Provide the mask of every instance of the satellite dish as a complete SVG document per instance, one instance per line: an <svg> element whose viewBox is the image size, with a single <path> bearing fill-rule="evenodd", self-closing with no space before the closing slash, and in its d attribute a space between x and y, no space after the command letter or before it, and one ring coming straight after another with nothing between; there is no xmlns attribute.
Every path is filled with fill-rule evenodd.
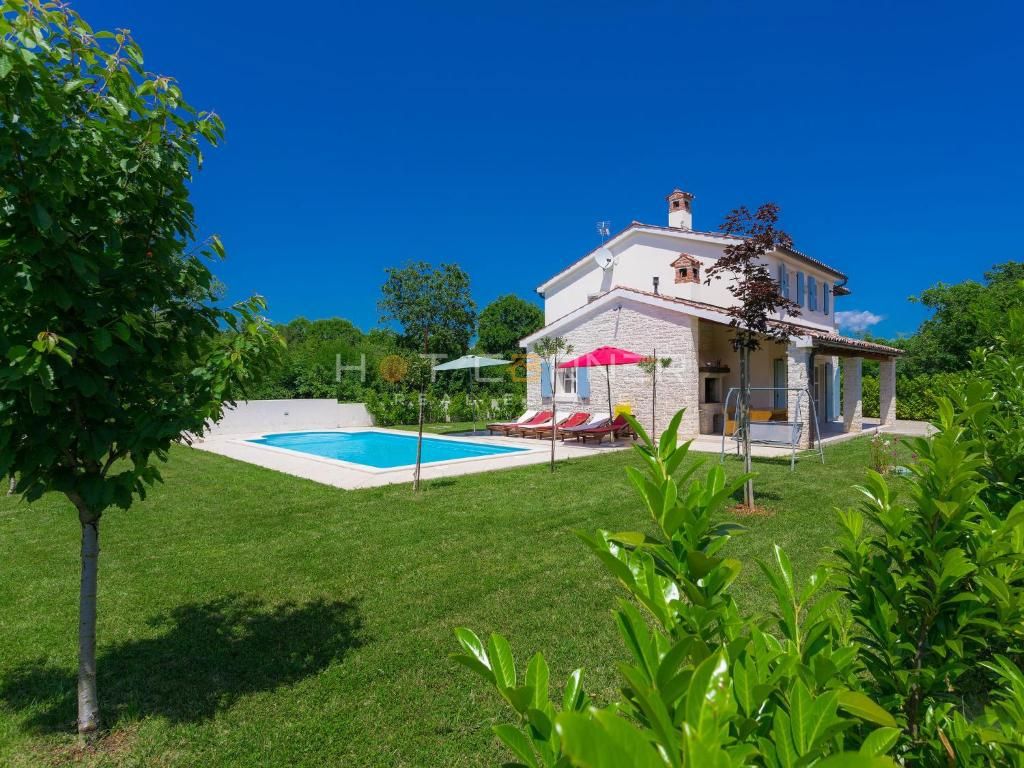
<svg viewBox="0 0 1024 768"><path fill-rule="evenodd" d="M602 270L606 270L612 267L615 262L615 257L607 247L600 247L593 254L593 260Z"/></svg>

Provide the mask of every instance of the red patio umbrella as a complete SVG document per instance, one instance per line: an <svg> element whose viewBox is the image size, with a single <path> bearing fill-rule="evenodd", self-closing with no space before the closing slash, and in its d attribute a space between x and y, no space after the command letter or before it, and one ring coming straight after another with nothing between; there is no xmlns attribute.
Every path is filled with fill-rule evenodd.
<svg viewBox="0 0 1024 768"><path fill-rule="evenodd" d="M630 351L608 346L603 346L574 359L559 364L557 368L570 368L602 366L606 368L606 376L609 410L609 416L613 416L609 367L615 365L636 364L648 358L647 357Z"/></svg>

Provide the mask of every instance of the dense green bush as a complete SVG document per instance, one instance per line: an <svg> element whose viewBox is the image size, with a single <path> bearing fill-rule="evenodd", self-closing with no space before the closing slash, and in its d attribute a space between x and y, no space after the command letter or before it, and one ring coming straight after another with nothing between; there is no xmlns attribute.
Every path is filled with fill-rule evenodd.
<svg viewBox="0 0 1024 768"><path fill-rule="evenodd" d="M365 390L364 401L367 409L373 417L376 424L380 426L389 426L399 424L412 424L417 422L418 416L418 403L416 393L400 392L379 392L372 390Z"/></svg>
<svg viewBox="0 0 1024 768"><path fill-rule="evenodd" d="M937 395L950 392L968 378L964 372L953 373L920 374L913 376L898 375L896 382L896 414L898 419L933 421L938 418L936 399ZM879 414L879 380L877 374L863 376L862 382L862 407L864 417L878 418Z"/></svg>
<svg viewBox="0 0 1024 768"><path fill-rule="evenodd" d="M986 349L979 349L972 356L972 364L975 375L952 389L956 408L967 415L961 427L981 447L987 460L980 469L987 483L982 495L986 503L1001 515L1024 498L1024 311L1014 309L1005 316L1005 332L997 337L996 344Z"/></svg>
<svg viewBox="0 0 1024 768"><path fill-rule="evenodd" d="M837 587L847 599L854 622L852 634L862 668L871 676L871 691L881 704L902 713L901 757L914 765L946 765L946 746L959 753L971 752L985 740L980 731L965 720L958 729L953 727L961 705L975 701L998 682L1003 672L978 665L993 654L1020 652L1024 638L1024 502L1001 516L981 498L987 484L981 470L986 463L983 447L962 429L974 410L955 413L949 399L939 404L941 430L935 438L910 441L918 460L910 467L916 476L907 503L897 501L882 475L871 471L862 492L867 496L862 512L850 510L841 515L845 533L837 550L842 564L837 570ZM952 736L955 729L963 734L959 740Z"/></svg>
<svg viewBox="0 0 1024 768"><path fill-rule="evenodd" d="M776 547L776 566L760 565L778 601L773 622L740 615L729 589L742 566L720 552L741 526L714 520L745 480L744 476L727 483L721 466L686 486L697 465L676 476L690 445L675 444L681 413L676 416L656 446L635 421L645 471L630 469L630 477L659 532L656 537L637 532L599 532L581 537L637 602L621 602L615 618L632 661L619 667L624 680L621 701L605 709L592 708L582 691L579 671L571 676L559 709L548 700L547 666L540 654L533 657L520 684L509 644L496 634L486 646L468 629L456 631L464 652L453 657L492 684L518 715L515 724L496 727L496 734L525 766L698 766L893 765L884 755L898 741L897 721L860 690L856 650L850 646L836 603L838 593L825 591L827 572L822 568L798 585L786 554Z"/></svg>
<svg viewBox="0 0 1024 768"><path fill-rule="evenodd" d="M879 416L880 400L879 379L875 376L865 375L862 379L862 412L864 417L876 418ZM900 403L900 398L899 389L897 389L897 403L898 407Z"/></svg>
<svg viewBox="0 0 1024 768"><path fill-rule="evenodd" d="M458 393L451 395L441 392L426 392L425 396L425 420L429 423L468 422L474 419L473 401L476 401L476 418L479 422L517 418L525 408L525 397L515 393L474 395L472 399L466 394ZM405 389L392 388L384 391L365 389L360 396L378 425L385 426L416 423L418 417L417 400L418 393Z"/></svg>
<svg viewBox="0 0 1024 768"><path fill-rule="evenodd" d="M935 399L938 435L910 442L915 454L907 501L898 500L881 474L868 473L862 509L841 512L845 532L836 549L837 566L818 570L799 588L785 553L777 548L774 568L759 564L775 595L774 624L740 614L728 590L741 564L722 555L737 525L714 520L744 478L728 483L718 465L703 480L692 479L696 466L679 471L688 445L675 446L679 414L656 446L639 428L644 471L628 470L658 534L596 532L581 537L634 598L620 603L615 619L632 661L621 666L621 699L608 708L594 708L582 691L580 672L573 673L559 706L548 699L547 665L538 653L520 683L508 642L494 634L486 647L470 630L456 631L463 653L454 657L493 685L516 713L515 723L494 728L522 766L863 766L900 764L914 766L1024 766L1024 476L1024 314L1010 313L1008 333L991 348L975 353L970 377L947 380L946 396Z"/></svg>

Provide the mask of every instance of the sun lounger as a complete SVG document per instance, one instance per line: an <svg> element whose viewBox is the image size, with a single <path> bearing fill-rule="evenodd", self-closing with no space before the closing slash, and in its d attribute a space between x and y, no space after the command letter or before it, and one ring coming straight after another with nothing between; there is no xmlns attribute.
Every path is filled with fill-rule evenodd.
<svg viewBox="0 0 1024 768"><path fill-rule="evenodd" d="M552 431L556 429L560 432L564 429L568 429L585 424L591 416L585 412L576 412L559 421L557 426L549 425L532 428L528 431L524 430L524 436L536 437L540 439L551 436Z"/></svg>
<svg viewBox="0 0 1024 768"><path fill-rule="evenodd" d="M537 415L546 417L542 420L535 419L527 423L513 426L506 431L506 436L521 437L531 436L533 430L539 428L550 427L552 424L552 412L545 411Z"/></svg>
<svg viewBox="0 0 1024 768"><path fill-rule="evenodd" d="M583 430L576 434L577 439L585 443L590 439L594 439L600 442L607 434L613 440L620 436L632 436L635 440L636 438L624 417L620 415L613 421L601 427L595 427L588 430Z"/></svg>
<svg viewBox="0 0 1024 768"><path fill-rule="evenodd" d="M606 413L592 414L588 421L580 425L565 427L560 427L558 431L558 437L563 441L568 438L587 430L604 426L611 421L610 415Z"/></svg>
<svg viewBox="0 0 1024 768"><path fill-rule="evenodd" d="M492 432L499 432L507 436L515 430L525 426L538 425L546 423L550 421L552 415L552 411L540 411L527 421L523 421L512 423L497 423L488 425L488 429Z"/></svg>
<svg viewBox="0 0 1024 768"><path fill-rule="evenodd" d="M506 427L514 427L526 423L534 418L538 414L537 410L527 410L517 419L513 421L498 422L488 425L488 429L492 431L497 431Z"/></svg>

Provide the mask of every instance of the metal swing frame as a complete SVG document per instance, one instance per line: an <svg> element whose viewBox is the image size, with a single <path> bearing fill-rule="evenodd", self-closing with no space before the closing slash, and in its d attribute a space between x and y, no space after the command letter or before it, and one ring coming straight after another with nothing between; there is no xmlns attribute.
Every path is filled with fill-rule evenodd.
<svg viewBox="0 0 1024 768"><path fill-rule="evenodd" d="M819 424L814 400L807 388L773 387L750 387L749 392L763 391L775 393L784 391L797 393L795 418L784 421L749 422L751 444L779 447L789 447L791 451L791 471L795 470L795 462L803 427L801 418L803 401L805 396L809 405L814 431L810 450L814 449L813 436L817 435L817 449L822 464L825 464ZM727 393L723 408L724 413L720 461L724 463L726 438L731 437L736 443L738 455L742 441L743 426L738 422L733 434L727 436L725 427L728 421L729 405L733 395L737 395L736 401L738 407L738 398L741 388L733 386Z"/></svg>

